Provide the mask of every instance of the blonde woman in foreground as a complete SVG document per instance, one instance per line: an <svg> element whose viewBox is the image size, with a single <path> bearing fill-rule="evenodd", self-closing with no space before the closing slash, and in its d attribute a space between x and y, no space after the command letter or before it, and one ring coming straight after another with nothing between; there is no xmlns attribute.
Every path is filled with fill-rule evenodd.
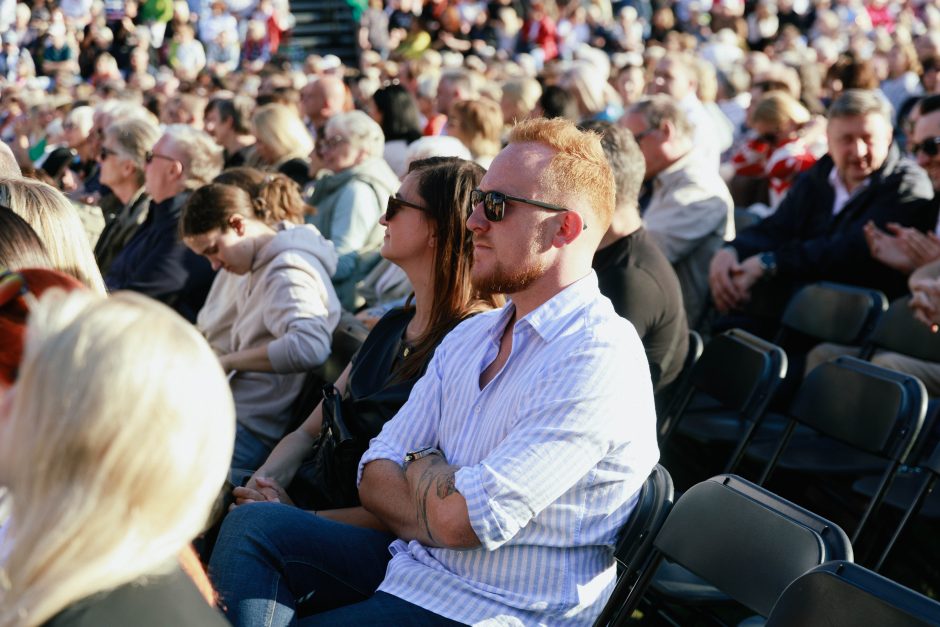
<svg viewBox="0 0 940 627"><path fill-rule="evenodd" d="M127 291L104 299L88 293L51 291L31 307L23 359L14 387L0 391L0 484L9 487L10 520L0 541L0 627L103 625L177 625L209 626L226 624L178 567L178 557L204 526L228 471L234 436L234 408L225 377L210 349L192 326L161 303Z"/></svg>

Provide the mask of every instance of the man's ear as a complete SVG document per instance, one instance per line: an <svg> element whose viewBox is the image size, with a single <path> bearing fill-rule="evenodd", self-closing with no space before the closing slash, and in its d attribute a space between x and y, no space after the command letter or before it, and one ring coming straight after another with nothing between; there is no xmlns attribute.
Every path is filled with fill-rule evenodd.
<svg viewBox="0 0 940 627"><path fill-rule="evenodd" d="M676 134L676 128L674 124L669 120L663 120L661 124L660 129L664 136L667 141L675 138Z"/></svg>
<svg viewBox="0 0 940 627"><path fill-rule="evenodd" d="M560 220L558 228L553 238L552 243L554 247L561 248L573 242L582 232L587 226L583 219L581 214L575 211L566 211L560 216Z"/></svg>

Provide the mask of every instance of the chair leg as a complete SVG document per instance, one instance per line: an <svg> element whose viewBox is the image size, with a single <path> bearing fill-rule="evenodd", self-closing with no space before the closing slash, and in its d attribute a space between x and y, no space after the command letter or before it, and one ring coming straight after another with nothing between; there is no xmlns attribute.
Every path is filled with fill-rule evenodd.
<svg viewBox="0 0 940 627"><path fill-rule="evenodd" d="M934 489L937 479L937 475L930 473L923 481L917 490L913 504L905 512L901 520L873 568L874 572L879 572L898 539L912 517L913 517L919 512L923 505Z"/></svg>
<svg viewBox="0 0 940 627"><path fill-rule="evenodd" d="M876 491L859 521L850 539L853 545L857 542L861 534L869 519L881 504L891 485L899 465L896 461L887 469L883 475Z"/></svg>
<svg viewBox="0 0 940 627"><path fill-rule="evenodd" d="M791 419L788 424L773 454L767 463L757 483L758 486L764 486L769 479L791 437L796 426L796 421Z"/></svg>

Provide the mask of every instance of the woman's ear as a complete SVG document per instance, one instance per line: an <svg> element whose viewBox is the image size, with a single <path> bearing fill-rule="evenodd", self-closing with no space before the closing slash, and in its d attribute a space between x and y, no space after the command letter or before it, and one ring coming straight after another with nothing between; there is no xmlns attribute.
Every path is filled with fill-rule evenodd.
<svg viewBox="0 0 940 627"><path fill-rule="evenodd" d="M242 236L245 234L245 220L241 215L235 214L230 216L227 222L229 227L236 232L237 235Z"/></svg>

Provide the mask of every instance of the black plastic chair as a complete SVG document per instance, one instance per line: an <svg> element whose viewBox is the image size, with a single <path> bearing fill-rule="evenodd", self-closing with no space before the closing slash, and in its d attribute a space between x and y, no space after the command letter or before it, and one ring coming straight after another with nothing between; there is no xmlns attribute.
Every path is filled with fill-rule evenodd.
<svg viewBox="0 0 940 627"><path fill-rule="evenodd" d="M863 626L892 627L923 627L940 625L940 604L914 591L851 562L835 561L818 566L797 579L783 592L766 623L766 627L856 627Z"/></svg>
<svg viewBox="0 0 940 627"><path fill-rule="evenodd" d="M781 320L781 328L775 339L775 343L786 346L785 341L794 331L818 340L851 345L860 345L876 326L883 313L888 307L888 300L882 292L872 289L827 282L821 282L801 288L788 302Z"/></svg>
<svg viewBox="0 0 940 627"><path fill-rule="evenodd" d="M642 487L634 510L621 532L615 552L619 572L616 586L609 599L595 623L594 627L624 625L629 618L629 614L623 615L620 611L630 591L649 561L652 553L652 543L672 507L674 498L674 489L671 477L665 468L657 464Z"/></svg>
<svg viewBox="0 0 940 627"><path fill-rule="evenodd" d="M660 446L664 447L677 429L684 435L700 441L724 439L741 443L726 465L725 472L733 470L741 458L744 444L758 427L769 402L787 371L787 356L780 347L739 329L731 329L712 339L693 369L686 389L681 393L670 414L666 416L660 427ZM696 393L718 403L703 411L693 413L688 407Z"/></svg>
<svg viewBox="0 0 940 627"><path fill-rule="evenodd" d="M940 474L940 443L938 443L932 452L919 463L918 467L922 472L922 476L919 481L909 505L904 512L892 536L882 551L874 567L876 571L881 568L898 539L911 519L915 517L922 509L927 499L932 493Z"/></svg>
<svg viewBox="0 0 940 627"><path fill-rule="evenodd" d="M683 392L686 388L694 367L703 353L704 343L700 334L694 330L689 330L688 349L682 369L676 379L663 390L656 394L656 404L658 415L664 417L670 415Z"/></svg>
<svg viewBox="0 0 940 627"><path fill-rule="evenodd" d="M755 444L748 449L747 456L767 461L758 484L765 484L777 466L806 473L856 475L873 467L881 471L881 480L851 536L853 542L857 541L868 520L881 503L900 464L906 460L921 429L926 411L926 392L922 383L916 378L851 357L844 356L816 367L803 382L789 411L789 423L777 443ZM811 434L790 439L797 424L810 427L821 435Z"/></svg>
<svg viewBox="0 0 940 627"><path fill-rule="evenodd" d="M707 589L711 586L761 616L768 617L776 600L787 585L809 569L830 560L854 558L852 547L844 532L837 525L735 475L719 475L694 486L679 498L653 542L654 550L651 562L629 595L622 611L632 613L647 592L652 606L666 613L671 602L686 607L714 602L716 595ZM690 576L684 582L666 581L657 572L664 559L668 559L672 568L686 569Z"/></svg>
<svg viewBox="0 0 940 627"><path fill-rule="evenodd" d="M870 359L876 350L890 351L926 361L940 362L940 334L931 332L930 328L915 318L909 306L910 297L906 296L893 301L866 343L861 355L863 359Z"/></svg>

